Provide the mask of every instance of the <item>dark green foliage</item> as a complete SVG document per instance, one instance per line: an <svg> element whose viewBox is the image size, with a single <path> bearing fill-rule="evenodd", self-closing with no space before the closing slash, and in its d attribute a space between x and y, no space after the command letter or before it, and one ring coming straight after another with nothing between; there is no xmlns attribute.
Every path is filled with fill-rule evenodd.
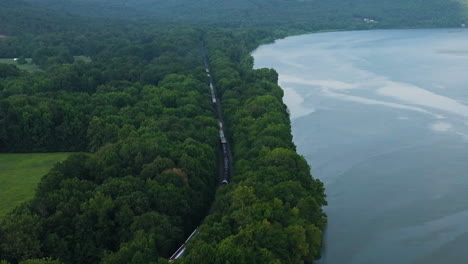
<svg viewBox="0 0 468 264"><path fill-rule="evenodd" d="M17 62L19 65L23 65L28 63L25 57L24 56L20 56L22 57L18 58Z"/></svg>
<svg viewBox="0 0 468 264"><path fill-rule="evenodd" d="M20 71L15 65L5 64L1 64L0 62L0 78L13 77L19 76L20 72Z"/></svg>
<svg viewBox="0 0 468 264"><path fill-rule="evenodd" d="M69 15L32 5L21 0L2 0L0 3L0 34L8 35L30 33L41 33L53 31L65 31L71 27L76 28L83 24L81 20Z"/></svg>
<svg viewBox="0 0 468 264"><path fill-rule="evenodd" d="M154 20L161 22L169 22L211 24L226 26L247 28L256 27L284 27L308 30L390 27L410 27L459 26L467 17L463 10L463 1L457 0L332 0L323 1L303 0L239 0L235 1L225 0L201 0L197 1L185 0L137 0L133 1L119 0L72 0L68 1L56 0L27 0L46 7L86 16ZM364 17L377 20L378 24L363 21ZM94 6L91 10L86 6Z"/></svg>
<svg viewBox="0 0 468 264"><path fill-rule="evenodd" d="M140 39L130 35L116 42L100 37L98 41L102 47L94 51L92 62L74 61L68 45L38 47L32 51L33 61L41 66L45 71L31 74L16 72L1 80L0 103L0 152L87 151L91 154L76 154L54 167L41 181L33 200L1 220L0 235L0 258L16 263L28 259L48 257L68 263L163 263L207 213L217 180L217 125L212 109L208 86L201 65L199 34L194 30L180 28L168 31L155 29ZM156 79L144 80L143 75L150 67L155 67L159 75ZM153 53L141 52L148 46L158 50ZM116 30L108 34L124 37L121 31ZM64 41L73 45L76 37ZM180 42L183 46L174 47L172 42ZM33 263L43 260L29 260Z"/></svg>
<svg viewBox="0 0 468 264"><path fill-rule="evenodd" d="M33 214L22 208L18 208L14 214L0 219L0 259L6 259L16 263L31 258L42 256L41 247L40 234L42 230L41 219L37 215Z"/></svg>
<svg viewBox="0 0 468 264"><path fill-rule="evenodd" d="M74 59L69 50L67 49L61 48L63 49L55 48L40 48L34 52L32 59L32 62L44 68L51 65L58 64L73 63Z"/></svg>

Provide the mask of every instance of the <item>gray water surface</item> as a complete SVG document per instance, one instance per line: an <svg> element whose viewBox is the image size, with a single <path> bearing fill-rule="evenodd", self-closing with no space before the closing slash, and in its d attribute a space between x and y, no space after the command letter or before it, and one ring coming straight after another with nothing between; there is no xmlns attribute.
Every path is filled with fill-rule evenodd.
<svg viewBox="0 0 468 264"><path fill-rule="evenodd" d="M290 37L260 47L253 53L256 68L269 67L278 70L280 84L285 91L285 101L291 113L294 140L300 154L304 155L312 167L312 175L325 183L329 205L325 209L329 217L329 224L326 233L322 263L331 264L354 263L468 263L468 30L452 29L432 29L428 30L387 30L321 33Z"/></svg>

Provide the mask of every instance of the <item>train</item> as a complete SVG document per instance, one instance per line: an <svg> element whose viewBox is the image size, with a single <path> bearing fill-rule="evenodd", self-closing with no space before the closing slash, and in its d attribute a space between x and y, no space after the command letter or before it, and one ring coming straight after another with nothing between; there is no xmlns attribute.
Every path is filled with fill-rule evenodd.
<svg viewBox="0 0 468 264"><path fill-rule="evenodd" d="M220 143L221 143L223 158L223 172L221 184L224 185L229 183L229 156L228 151L227 142L222 126L223 128L222 122L219 122L220 129L219 130Z"/></svg>
<svg viewBox="0 0 468 264"><path fill-rule="evenodd" d="M186 249L186 245L190 240L190 239L198 233L198 228L200 227L197 227L185 241L176 251L169 259L169 263L170 263L179 258L184 254Z"/></svg>
<svg viewBox="0 0 468 264"><path fill-rule="evenodd" d="M212 99L212 103L215 104L217 103L216 96L213 85L210 83L210 90Z"/></svg>
<svg viewBox="0 0 468 264"><path fill-rule="evenodd" d="M219 111L217 107L217 99L214 87L211 81L210 81L209 85L210 89L211 97L213 105L216 109L215 112L218 119L219 129L219 136L223 154L222 156L223 158L222 162L223 170L222 174L221 183L222 185L229 184L230 180L229 171L230 173L230 165L227 145L227 141L224 133L222 120L221 122L220 117L218 111ZM210 77L210 73L208 68L205 68L207 76Z"/></svg>
<svg viewBox="0 0 468 264"><path fill-rule="evenodd" d="M209 83L211 93L212 101L215 111L216 116L218 119L219 131L219 135L222 151L222 163L223 169L221 181L220 185L225 185L230 183L230 160L227 142L223 129L223 125L220 114L220 109L217 104L216 95L213 84L212 85L210 73L206 59L204 62L205 66L205 70L207 75L210 79L210 85ZM176 251L169 259L169 263L171 263L175 260L183 256L185 252L186 248L186 244L189 242L192 237L198 233L198 226L193 232L186 240Z"/></svg>
<svg viewBox="0 0 468 264"><path fill-rule="evenodd" d="M227 143L224 133L223 129L220 129L219 132L220 140L221 144L223 144Z"/></svg>

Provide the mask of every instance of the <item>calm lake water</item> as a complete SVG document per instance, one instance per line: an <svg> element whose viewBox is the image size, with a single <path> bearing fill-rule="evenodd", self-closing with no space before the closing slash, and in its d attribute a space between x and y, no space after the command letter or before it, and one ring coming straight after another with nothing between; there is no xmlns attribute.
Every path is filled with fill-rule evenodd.
<svg viewBox="0 0 468 264"><path fill-rule="evenodd" d="M322 180L326 186L329 205L325 209L329 217L329 224L326 233L322 264L359 263L383 264L388 263L468 263L468 30L452 29L431 29L427 30L386 30L322 33L291 37L260 47L253 53L256 68L269 67L278 70L280 84L285 91L285 101L291 113L294 140L300 154L304 155L312 167L313 176Z"/></svg>

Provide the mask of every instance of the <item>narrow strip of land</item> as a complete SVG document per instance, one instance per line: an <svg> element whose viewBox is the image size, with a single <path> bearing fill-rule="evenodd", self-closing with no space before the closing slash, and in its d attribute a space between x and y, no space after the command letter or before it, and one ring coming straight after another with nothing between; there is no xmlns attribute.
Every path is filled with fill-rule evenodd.
<svg viewBox="0 0 468 264"><path fill-rule="evenodd" d="M206 50L203 46L203 59L206 75L209 80L209 84L211 99L215 114L219 124L219 138L220 142L219 161L219 166L220 170L218 175L218 186L228 184L231 182L232 172L232 157L230 145L227 139L225 131L225 127L222 115L222 106L216 91L213 79L206 54ZM185 252L186 246L190 239L195 236L198 231L197 227L187 239L176 251L169 259L171 261L178 258L182 257Z"/></svg>

